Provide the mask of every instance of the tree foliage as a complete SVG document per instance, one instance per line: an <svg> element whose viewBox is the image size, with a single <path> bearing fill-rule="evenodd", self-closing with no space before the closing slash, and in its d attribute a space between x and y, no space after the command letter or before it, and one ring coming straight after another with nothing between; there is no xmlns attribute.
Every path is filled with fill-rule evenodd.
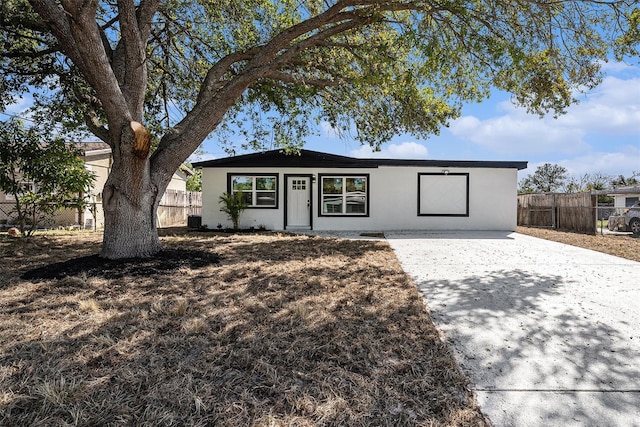
<svg viewBox="0 0 640 427"><path fill-rule="evenodd" d="M546 163L537 167L535 172L522 179L519 183L519 193L547 193L556 192L564 186L568 176L568 170L562 166L555 164Z"/></svg>
<svg viewBox="0 0 640 427"><path fill-rule="evenodd" d="M14 119L7 122L0 122L0 190L12 196L14 203L12 211L15 215L18 227L23 236L31 236L38 225L49 220L62 208L82 208L84 204L82 193L90 190L94 179L93 174L85 169L83 161L78 157L81 153L66 146L63 140L59 138L48 139L44 143L41 132L36 128L25 129L22 122Z"/></svg>
<svg viewBox="0 0 640 427"><path fill-rule="evenodd" d="M464 102L484 100L492 86L511 92L514 101L535 113L562 113L578 91L591 89L601 81L600 63L612 57L637 57L639 14L636 0L607 1L457 0L433 1L403 0L312 0L300 1L246 0L222 1L150 0L108 2L96 0L6 0L0 3L0 34L5 52L0 60L0 106L35 88L36 118L55 121L71 132L83 129L111 145L114 155L113 171L105 187L105 246L120 237L136 241L144 254L160 249L159 241L144 241L144 236L156 232L153 218L142 218L142 212L152 212L173 173L210 133L216 132L220 140L231 141L227 133L239 128L241 145L261 147L265 144L297 148L315 128L309 122L326 122L340 133L376 147L400 133L411 133L422 138L433 134L458 115ZM120 251L119 256L134 256L136 251ZM136 238L124 230L142 230ZM129 221L139 221L138 227L129 227Z"/></svg>
<svg viewBox="0 0 640 427"><path fill-rule="evenodd" d="M640 171L633 171L629 177L625 177L624 175L620 175L617 177L612 179L611 183L613 187L622 187L627 186L640 185L640 181L638 179L640 176Z"/></svg>
<svg viewBox="0 0 640 427"><path fill-rule="evenodd" d="M570 193L574 193L590 191L598 191L621 186L637 185L638 181L634 178L638 175L635 171L627 179L622 175L615 177L602 172L588 173L578 176L570 176L566 168L556 164L546 163L537 167L535 172L520 180L518 187L518 194L559 192ZM613 202L613 197L601 193L598 197L598 203L609 203Z"/></svg>
<svg viewBox="0 0 640 427"><path fill-rule="evenodd" d="M599 172L589 173L576 177L577 176L570 177L564 185L564 192L569 193L574 193L586 191L598 191L607 189L612 187L614 178L610 175ZM600 194L598 197L598 203L613 203L614 198L605 194Z"/></svg>
<svg viewBox="0 0 640 427"><path fill-rule="evenodd" d="M181 134L188 134L193 145L214 130L239 125L249 141L260 145L267 137L280 144L296 144L309 132L309 118L326 121L344 133L352 132L360 141L376 145L403 131L428 136L458 114L462 101L483 99L492 86L512 92L515 101L535 113L561 112L572 102L575 89L591 89L601 80L597 60L606 60L611 53L633 55L638 42L638 10L634 1L578 1L556 2L512 1L334 1L235 1L207 2L144 0L138 2L68 1L60 5L52 0L8 0L1 4L2 35L7 51L2 62L4 95L17 95L34 87L40 89L35 93L40 112L72 129L82 125L109 143L108 127L115 103L127 103L132 117L150 127L156 141L164 137L162 148ZM123 92L124 100L106 89L113 85L130 90L135 85L145 85L141 94ZM194 121L212 119L201 131L189 130ZM217 103L222 111L212 115Z"/></svg>
<svg viewBox="0 0 640 427"><path fill-rule="evenodd" d="M194 192L202 192L202 169L195 169L194 174L190 176L187 180L186 185L186 190Z"/></svg>

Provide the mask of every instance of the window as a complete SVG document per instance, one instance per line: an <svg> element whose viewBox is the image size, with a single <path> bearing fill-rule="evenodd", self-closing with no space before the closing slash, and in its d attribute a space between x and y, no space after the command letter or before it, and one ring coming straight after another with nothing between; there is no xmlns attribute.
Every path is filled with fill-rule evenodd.
<svg viewBox="0 0 640 427"><path fill-rule="evenodd" d="M249 208L277 208L277 175L236 175L230 174L228 178L229 180L229 187L228 192L235 194L241 190L243 197Z"/></svg>
<svg viewBox="0 0 640 427"><path fill-rule="evenodd" d="M291 189L294 190L306 190L306 180L293 179L291 182Z"/></svg>
<svg viewBox="0 0 640 427"><path fill-rule="evenodd" d="M446 216L469 217L469 173L446 173L418 173L418 216Z"/></svg>
<svg viewBox="0 0 640 427"><path fill-rule="evenodd" d="M321 210L320 215L328 216L333 215L368 216L368 175L324 176L320 175L321 186L320 201Z"/></svg>
<svg viewBox="0 0 640 427"><path fill-rule="evenodd" d="M630 207L634 206L634 204L640 200L640 198L638 197L626 197L625 200L625 207Z"/></svg>

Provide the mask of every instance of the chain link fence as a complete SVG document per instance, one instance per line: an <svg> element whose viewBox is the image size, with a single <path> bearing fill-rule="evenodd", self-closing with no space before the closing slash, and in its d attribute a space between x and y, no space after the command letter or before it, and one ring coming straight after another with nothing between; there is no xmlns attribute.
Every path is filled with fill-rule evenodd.
<svg viewBox="0 0 640 427"><path fill-rule="evenodd" d="M42 220L37 224L39 228L44 228L46 229L62 227L79 227L82 214L82 210L75 206L72 206L58 210L50 219ZM15 210L15 203L12 201L4 201L0 203L0 228L9 228L18 225L18 219Z"/></svg>

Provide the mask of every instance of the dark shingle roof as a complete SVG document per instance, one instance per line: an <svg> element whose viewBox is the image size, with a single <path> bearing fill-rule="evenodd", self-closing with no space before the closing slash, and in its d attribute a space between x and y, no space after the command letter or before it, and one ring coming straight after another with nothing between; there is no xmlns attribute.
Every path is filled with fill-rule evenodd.
<svg viewBox="0 0 640 427"><path fill-rule="evenodd" d="M474 161L452 160L426 160L394 159L365 159L348 157L308 150L300 150L299 154L287 154L282 150L273 150L269 151L192 163L195 168L244 167L264 168L271 167L320 167L343 168L376 168L380 166L456 167L475 168L502 168L523 170L527 167L527 161Z"/></svg>

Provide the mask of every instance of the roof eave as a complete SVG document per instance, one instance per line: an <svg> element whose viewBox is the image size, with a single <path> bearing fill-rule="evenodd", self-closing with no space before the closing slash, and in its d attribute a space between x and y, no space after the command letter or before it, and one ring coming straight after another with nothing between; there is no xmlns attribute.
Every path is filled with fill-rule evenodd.
<svg viewBox="0 0 640 427"><path fill-rule="evenodd" d="M299 156L294 155L284 156L282 150L272 150L265 152L248 154L193 163L192 165L197 168L230 168L253 167L257 168L278 167L320 167L343 168L377 168L381 166L406 166L429 167L452 167L491 168L513 169L522 170L527 168L527 161L474 161L452 160L428 160L355 158L307 150L302 150Z"/></svg>

